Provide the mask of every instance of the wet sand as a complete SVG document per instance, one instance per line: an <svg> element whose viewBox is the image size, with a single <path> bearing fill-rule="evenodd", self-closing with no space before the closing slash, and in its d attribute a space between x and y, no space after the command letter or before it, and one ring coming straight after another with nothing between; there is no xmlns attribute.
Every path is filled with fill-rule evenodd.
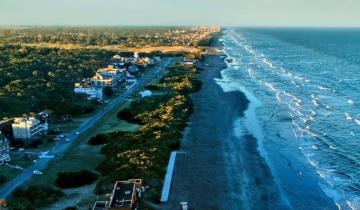
<svg viewBox="0 0 360 210"><path fill-rule="evenodd" d="M178 209L180 201L187 201L191 209L201 210L254 209L285 209L280 203L279 196L269 169L257 149L256 139L251 134L246 134L239 138L234 135L234 121L244 116L244 112L247 108L249 102L242 92L224 92L213 78L220 78L220 71L225 68L224 57L208 55L204 58L205 66L204 72L198 77L203 83L202 90L192 96L194 103L194 113L191 117L189 125L184 134L181 149L177 155L170 193L169 202L162 205L163 209Z"/></svg>

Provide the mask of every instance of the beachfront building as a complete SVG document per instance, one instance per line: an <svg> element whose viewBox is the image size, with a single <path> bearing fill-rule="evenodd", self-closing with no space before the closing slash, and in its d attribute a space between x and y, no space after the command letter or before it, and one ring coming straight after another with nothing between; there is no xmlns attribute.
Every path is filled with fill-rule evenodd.
<svg viewBox="0 0 360 210"><path fill-rule="evenodd" d="M48 128L48 124L46 120L42 121L34 117L18 117L20 118L15 118L13 123L12 124L13 135L15 139L28 140L34 139L47 134Z"/></svg>
<svg viewBox="0 0 360 210"><path fill-rule="evenodd" d="M137 209L137 200L141 197L142 187L142 180L140 179L129 179L131 180L123 181L118 181L115 183L113 191L110 197L110 201L96 201L93 207L93 210L133 210Z"/></svg>
<svg viewBox="0 0 360 210"><path fill-rule="evenodd" d="M0 130L0 165L4 164L10 161L10 148L9 143L7 139L1 132Z"/></svg>

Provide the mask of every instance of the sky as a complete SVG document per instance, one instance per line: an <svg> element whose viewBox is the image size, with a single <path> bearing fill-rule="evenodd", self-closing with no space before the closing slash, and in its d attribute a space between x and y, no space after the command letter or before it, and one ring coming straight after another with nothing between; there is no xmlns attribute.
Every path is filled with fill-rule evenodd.
<svg viewBox="0 0 360 210"><path fill-rule="evenodd" d="M122 25L208 25L233 26L296 26L330 27L334 26L341 27L360 27L360 0L0 0L0 25L8 26L17 25L59 25L90 26L109 25L113 26Z"/></svg>

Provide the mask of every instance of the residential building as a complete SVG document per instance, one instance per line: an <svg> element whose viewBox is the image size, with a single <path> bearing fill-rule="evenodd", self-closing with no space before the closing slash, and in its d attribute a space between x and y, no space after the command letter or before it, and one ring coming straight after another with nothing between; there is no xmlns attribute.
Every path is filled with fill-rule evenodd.
<svg viewBox="0 0 360 210"><path fill-rule="evenodd" d="M149 90L145 90L140 92L139 93L142 98L147 97L148 97L152 96L152 92Z"/></svg>
<svg viewBox="0 0 360 210"><path fill-rule="evenodd" d="M5 164L5 163L10 161L10 148L9 143L7 139L1 132L0 130L0 165Z"/></svg>
<svg viewBox="0 0 360 210"><path fill-rule="evenodd" d="M47 121L44 122L34 117L18 117L20 118L15 118L13 123L12 124L13 134L15 139L30 140L47 134L48 129L48 125Z"/></svg>
<svg viewBox="0 0 360 210"><path fill-rule="evenodd" d="M102 88L97 88L93 87L90 81L86 82L87 81L84 81L80 83L76 83L75 82L74 93L79 94L85 94L89 97L86 99L91 100L102 100L103 98L103 93Z"/></svg>
<svg viewBox="0 0 360 210"><path fill-rule="evenodd" d="M94 210L136 210L137 208L137 200L141 197L141 193L143 189L142 186L142 180L140 179L129 179L131 180L123 181L118 181L115 183L113 191L110 197L110 201L99 201L95 202L93 209Z"/></svg>
<svg viewBox="0 0 360 210"><path fill-rule="evenodd" d="M96 74L95 76L91 78L92 85L96 87L100 87L103 88L107 86L114 87L120 82L124 80L125 78L125 76L126 68L117 68L122 65L119 63L115 63L111 65L110 65L106 68L101 69L97 70Z"/></svg>

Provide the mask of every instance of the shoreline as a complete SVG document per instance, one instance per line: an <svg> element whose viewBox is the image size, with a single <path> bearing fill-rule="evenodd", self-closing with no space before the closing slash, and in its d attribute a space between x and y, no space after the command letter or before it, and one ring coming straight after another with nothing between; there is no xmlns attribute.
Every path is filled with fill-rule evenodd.
<svg viewBox="0 0 360 210"><path fill-rule="evenodd" d="M191 95L194 102L194 113L190 118L190 122L184 133L180 152L176 161L172 186L168 203L162 205L163 209L175 208L182 201L187 201L190 208L199 209L224 209L224 201L226 201L226 209L284 209L281 203L269 169L258 152L256 139L251 135L245 135L240 139L233 134L234 122L239 118L243 118L250 102L242 92L224 92L220 86L216 83L215 79L221 79L221 71L227 68L224 59L224 55L207 55L204 60L205 66L204 73L198 77L204 83L201 91ZM213 45L219 45L218 37Z"/></svg>
<svg viewBox="0 0 360 210"><path fill-rule="evenodd" d="M321 181L312 167L311 168L305 158L299 153L297 145L293 142L284 143L285 137L284 139L279 136L274 139L263 137L266 133L263 129L263 121L258 119L257 115L262 114L266 115L266 113L262 106L267 106L266 101L263 102L258 99L248 90L240 84L237 83L244 79L231 78L232 73L235 73L229 64L229 71L223 70L222 72L225 79L221 82L228 81L229 85L233 91L239 91L245 93L250 101L250 108L244 112L248 112L244 123L247 131L250 131L256 138L259 145L258 149L262 157L266 160L267 166L270 170L274 180L278 188L282 202L290 209L306 209L310 208L315 209L337 209L335 202L320 186ZM253 106L252 110L249 109Z"/></svg>

